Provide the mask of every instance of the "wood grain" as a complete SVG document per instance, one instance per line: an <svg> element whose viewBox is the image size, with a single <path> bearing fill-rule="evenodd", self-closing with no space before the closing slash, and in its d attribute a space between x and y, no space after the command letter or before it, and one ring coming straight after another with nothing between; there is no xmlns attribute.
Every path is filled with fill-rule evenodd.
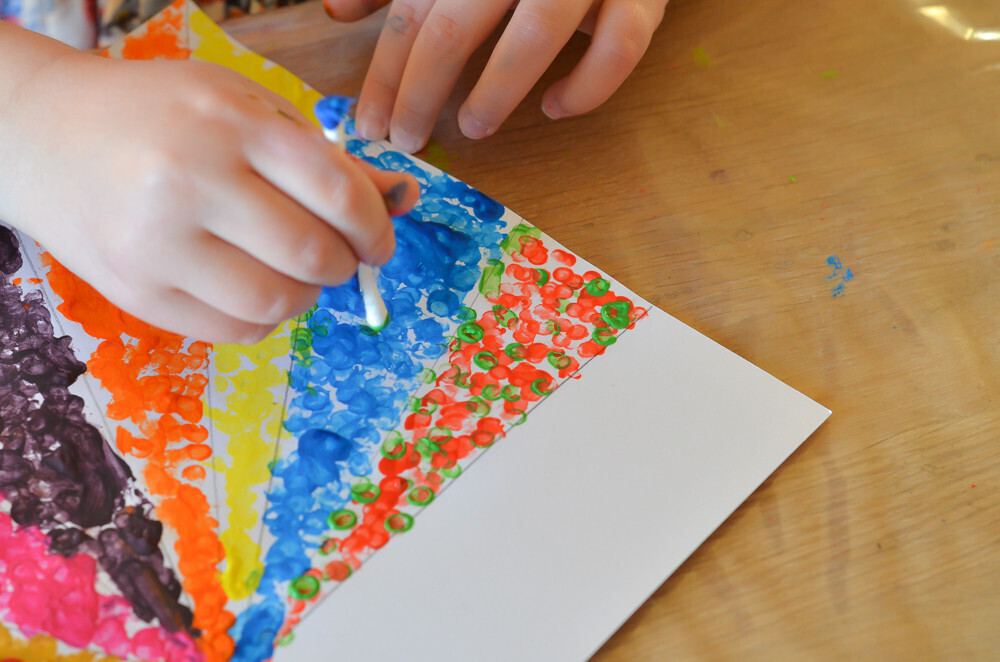
<svg viewBox="0 0 1000 662"><path fill-rule="evenodd" d="M1000 41L977 38L1000 32L1000 5L971 1L921 10L921 1L674 0L645 60L616 96L589 116L550 122L538 110L543 88L569 71L588 45L578 36L497 135L481 142L464 139L456 127L456 110L488 57L489 44L475 56L434 131L452 174L493 196L657 305L833 410L834 414L648 601L593 659L602 662L680 659L801 659L996 660L1000 645ZM333 24L314 3L226 24L235 38L286 67L325 93L357 93L384 15L349 25ZM842 271L827 263L838 255Z"/></svg>

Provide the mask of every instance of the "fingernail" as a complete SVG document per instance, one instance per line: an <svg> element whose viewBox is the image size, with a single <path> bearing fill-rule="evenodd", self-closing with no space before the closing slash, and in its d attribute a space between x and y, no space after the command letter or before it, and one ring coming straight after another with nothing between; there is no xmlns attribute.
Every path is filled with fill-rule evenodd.
<svg viewBox="0 0 1000 662"><path fill-rule="evenodd" d="M551 102L543 102L542 109L544 114L549 118L554 120L566 117L570 114L566 112L557 103Z"/></svg>
<svg viewBox="0 0 1000 662"><path fill-rule="evenodd" d="M367 140L381 140L385 138L387 133L387 122L385 118L372 113L365 113L358 116L356 123L356 129L360 136Z"/></svg>
<svg viewBox="0 0 1000 662"><path fill-rule="evenodd" d="M383 196L387 208L391 216L393 211L400 209L407 192L408 187L407 182L403 181L392 186Z"/></svg>
<svg viewBox="0 0 1000 662"><path fill-rule="evenodd" d="M409 153L413 153L419 150L423 144L421 140L408 133L401 131L393 131L390 138L390 142L400 150Z"/></svg>
<svg viewBox="0 0 1000 662"><path fill-rule="evenodd" d="M460 128L465 136L472 139L479 139L484 138L494 133L495 128L483 123L477 119L470 113L466 111L460 112L459 121Z"/></svg>

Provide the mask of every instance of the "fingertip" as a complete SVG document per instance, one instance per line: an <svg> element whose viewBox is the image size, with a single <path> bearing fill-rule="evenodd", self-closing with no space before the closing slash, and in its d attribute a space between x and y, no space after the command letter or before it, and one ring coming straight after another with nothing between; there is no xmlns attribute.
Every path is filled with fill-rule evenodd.
<svg viewBox="0 0 1000 662"><path fill-rule="evenodd" d="M542 111L549 119L556 120L569 116L569 115L558 103L551 101L543 101L542 107Z"/></svg>
<svg viewBox="0 0 1000 662"><path fill-rule="evenodd" d="M404 130L394 128L390 130L390 143L400 151L407 153L412 154L422 149L427 142L427 137L420 138Z"/></svg>
<svg viewBox="0 0 1000 662"><path fill-rule="evenodd" d="M323 0L323 6L325 11L330 18L337 21L346 22L351 22L359 20L379 9L386 4L388 4L389 0Z"/></svg>
<svg viewBox="0 0 1000 662"><path fill-rule="evenodd" d="M568 117L574 114L566 110L562 102L563 95L566 85L566 79L562 79L554 84L544 93L541 106L541 110L549 119L556 120Z"/></svg>
<svg viewBox="0 0 1000 662"><path fill-rule="evenodd" d="M414 207L419 198L419 185L412 176L406 174L405 178L389 187L389 189L383 193L383 198L390 216L399 216L404 214Z"/></svg>
<svg viewBox="0 0 1000 662"><path fill-rule="evenodd" d="M482 139L496 133L497 127L488 122L484 122L471 111L467 107L463 106L459 111L458 118L459 128L465 136L471 139Z"/></svg>
<svg viewBox="0 0 1000 662"><path fill-rule="evenodd" d="M384 115L378 115L377 111L359 111L355 125L357 131L360 136L367 140L374 141L383 140L386 136L388 132L387 126L388 122Z"/></svg>

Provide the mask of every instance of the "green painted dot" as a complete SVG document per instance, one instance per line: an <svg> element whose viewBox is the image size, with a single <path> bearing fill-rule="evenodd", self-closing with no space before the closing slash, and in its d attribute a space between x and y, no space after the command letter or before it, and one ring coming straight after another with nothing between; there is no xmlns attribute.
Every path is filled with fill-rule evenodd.
<svg viewBox="0 0 1000 662"><path fill-rule="evenodd" d="M605 304L601 307L601 317L608 325L617 329L624 329L631 323L629 316L631 309L631 304L627 301L613 301Z"/></svg>
<svg viewBox="0 0 1000 662"><path fill-rule="evenodd" d="M329 538L324 539L319 548L319 553L323 555L328 555L337 549L338 543L337 539Z"/></svg>
<svg viewBox="0 0 1000 662"><path fill-rule="evenodd" d="M527 351L522 343L514 342L507 345L504 350L508 357L516 361L523 361L527 356Z"/></svg>
<svg viewBox="0 0 1000 662"><path fill-rule="evenodd" d="M387 530L393 533L399 533L407 531L413 526L413 517L405 513L395 513L386 518L384 525Z"/></svg>
<svg viewBox="0 0 1000 662"><path fill-rule="evenodd" d="M597 343L603 346L609 346L615 343L617 339L612 329L605 327L596 327L592 333L592 339Z"/></svg>
<svg viewBox="0 0 1000 662"><path fill-rule="evenodd" d="M408 494L407 499L412 505L419 506L426 506L434 500L435 494L431 488L424 486L413 488Z"/></svg>
<svg viewBox="0 0 1000 662"><path fill-rule="evenodd" d="M478 367L484 370L490 370L498 365L499 361L489 350L483 350L474 355L473 360Z"/></svg>
<svg viewBox="0 0 1000 662"><path fill-rule="evenodd" d="M294 638L294 632L290 632L276 641L276 645L280 647L288 646L293 642Z"/></svg>
<svg viewBox="0 0 1000 662"><path fill-rule="evenodd" d="M588 282L585 288L588 294L597 297L602 296L610 290L610 282L604 279L599 277Z"/></svg>
<svg viewBox="0 0 1000 662"><path fill-rule="evenodd" d="M432 458L433 456L442 452L440 446L432 440L427 437L423 437L418 439L415 445L416 450L423 458L428 459Z"/></svg>
<svg viewBox="0 0 1000 662"><path fill-rule="evenodd" d="M501 395L505 401L514 402L520 400L520 391L515 385L507 384L501 389Z"/></svg>
<svg viewBox="0 0 1000 662"><path fill-rule="evenodd" d="M320 580L316 577L310 574L304 574L291 581L289 585L289 593L294 599L305 600L310 599L317 595L321 586Z"/></svg>
<svg viewBox="0 0 1000 662"><path fill-rule="evenodd" d="M443 467L441 470L441 474L448 479L452 479L456 478L460 475L462 471L461 466L456 463L455 465Z"/></svg>
<svg viewBox="0 0 1000 662"><path fill-rule="evenodd" d="M496 384L487 384L481 389L482 397L490 401L495 401L500 400L503 396L502 392Z"/></svg>
<svg viewBox="0 0 1000 662"><path fill-rule="evenodd" d="M548 354L547 359L550 364L557 369L562 370L567 368L571 365L572 361L571 357L566 356L564 352L552 350Z"/></svg>
<svg viewBox="0 0 1000 662"><path fill-rule="evenodd" d="M381 454L388 459L400 459L406 454L406 445L401 434L397 431L393 430L388 433L381 445Z"/></svg>
<svg viewBox="0 0 1000 662"><path fill-rule="evenodd" d="M484 330L478 323L470 321L460 324L456 332L458 339L468 343L479 342L484 336Z"/></svg>
<svg viewBox="0 0 1000 662"><path fill-rule="evenodd" d="M471 308L466 306L460 307L456 316L459 320L464 321L471 321L477 319L477 314L475 310Z"/></svg>
<svg viewBox="0 0 1000 662"><path fill-rule="evenodd" d="M490 413L491 407L487 401L481 397L477 396L473 396L470 400L466 402L466 406L467 410L480 417L488 415Z"/></svg>
<svg viewBox="0 0 1000 662"><path fill-rule="evenodd" d="M302 327L298 327L292 330L290 338L293 350L298 352L307 351L312 347L313 337L313 332L308 328Z"/></svg>
<svg viewBox="0 0 1000 662"><path fill-rule="evenodd" d="M421 381L425 384L432 384L436 382L437 376L434 370L429 368L425 368L422 372L420 377Z"/></svg>
<svg viewBox="0 0 1000 662"><path fill-rule="evenodd" d="M437 444L444 443L451 439L452 435L452 430L446 427L437 425L431 428L428 434L429 438Z"/></svg>
<svg viewBox="0 0 1000 662"><path fill-rule="evenodd" d="M542 377L537 379L532 382L531 387L532 391L538 395L544 396L550 394L552 391L551 386L552 382L550 379Z"/></svg>
<svg viewBox="0 0 1000 662"><path fill-rule="evenodd" d="M537 269L538 275L536 280L536 284L540 287L544 286L548 281L550 277L549 272L543 269Z"/></svg>
<svg viewBox="0 0 1000 662"><path fill-rule="evenodd" d="M351 491L353 500L360 503L365 504L371 503L377 500L380 494L380 488L368 479L363 479L363 481L352 486Z"/></svg>
<svg viewBox="0 0 1000 662"><path fill-rule="evenodd" d="M352 528L357 523L357 516L353 511L346 509L341 509L331 513L327 518L327 522L330 527L339 530L344 530Z"/></svg>
<svg viewBox="0 0 1000 662"><path fill-rule="evenodd" d="M456 369L457 373L453 381L454 385L460 388L467 389L471 387L471 372L467 373L463 372L459 369Z"/></svg>
<svg viewBox="0 0 1000 662"><path fill-rule="evenodd" d="M512 311L500 304L495 304L492 309L494 317L498 323L506 328L508 328L517 322L517 315Z"/></svg>

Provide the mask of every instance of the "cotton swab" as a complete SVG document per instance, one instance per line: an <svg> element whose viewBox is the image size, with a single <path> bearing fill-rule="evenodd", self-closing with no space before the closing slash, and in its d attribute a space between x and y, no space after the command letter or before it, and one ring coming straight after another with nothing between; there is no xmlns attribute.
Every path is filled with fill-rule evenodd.
<svg viewBox="0 0 1000 662"><path fill-rule="evenodd" d="M358 281L364 304L366 324L375 334L385 328L389 321L389 314L379 290L377 282L378 269L361 262L358 268ZM346 136L344 125L352 101L351 97L335 96L327 96L317 102L314 111L321 124L325 137L343 150L346 146Z"/></svg>

